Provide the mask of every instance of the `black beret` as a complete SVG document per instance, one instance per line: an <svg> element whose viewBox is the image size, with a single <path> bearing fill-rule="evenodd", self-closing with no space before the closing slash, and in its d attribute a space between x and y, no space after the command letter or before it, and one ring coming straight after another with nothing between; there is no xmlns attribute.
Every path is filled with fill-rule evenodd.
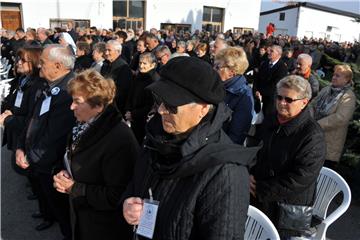
<svg viewBox="0 0 360 240"><path fill-rule="evenodd" d="M163 99L167 103L173 106L179 106L194 102L202 103L217 104L224 100L225 92L223 84L217 72L213 69L211 65L204 61L195 57L175 57L168 62L160 71L160 80L151 85L147 88Z"/></svg>

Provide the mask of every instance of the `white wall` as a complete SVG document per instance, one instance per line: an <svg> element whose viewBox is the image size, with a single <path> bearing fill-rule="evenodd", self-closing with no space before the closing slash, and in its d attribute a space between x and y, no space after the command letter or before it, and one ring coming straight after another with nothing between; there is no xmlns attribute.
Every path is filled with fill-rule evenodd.
<svg viewBox="0 0 360 240"><path fill-rule="evenodd" d="M261 1L257 0L250 1L244 0L231 1L231 0L223 1L225 0L150 0L146 0L146 29L155 28L159 29L161 23L175 23L192 24L192 32L196 29L202 29L202 25L203 7L205 6L225 8L224 25L224 31L225 31L234 27L248 27L257 30Z"/></svg>
<svg viewBox="0 0 360 240"><path fill-rule="evenodd" d="M297 16L298 8L294 8L286 10L260 16L259 27L259 32L266 33L266 26L271 22L275 24L275 27L277 31L275 31L275 35L278 34L287 34L291 36L295 36L297 33ZM279 20L280 12L285 12L285 19L286 20L282 21Z"/></svg>
<svg viewBox="0 0 360 240"><path fill-rule="evenodd" d="M314 38L324 38L324 35L329 34L332 41L341 41L339 42L359 40L360 30L360 23L352 22L353 18L336 14L326 12L308 8L302 7L301 6L300 11L299 27L297 37L303 37L308 33L312 32ZM326 32L328 26L338 27L334 29L330 32Z"/></svg>
<svg viewBox="0 0 360 240"><path fill-rule="evenodd" d="M258 29L259 21L260 17L261 1L259 0L250 0L252 1L244 0L238 0L236 1L226 1L230 3L224 6L226 8L225 11L224 32L229 29L233 29L233 27L240 27L253 28L256 32ZM223 2L225 1L220 1Z"/></svg>
<svg viewBox="0 0 360 240"><path fill-rule="evenodd" d="M100 28L112 28L112 0L19 0L15 1L9 0L0 0L3 2L22 3L22 9L24 28L31 27L36 28L41 27L50 28L50 18L77 19L83 19L90 20L90 25L99 27Z"/></svg>
<svg viewBox="0 0 360 240"><path fill-rule="evenodd" d="M161 23L183 23L192 25L192 32L196 29L202 29L203 6L225 8L224 25L224 31L238 27L254 28L256 31L259 23L259 15L261 4L261 0L254 0L250 1L246 0L147 0L145 4L145 22L146 29L155 28L159 29ZM31 27L36 28L40 27L50 28L50 18L77 19L85 19L90 20L90 25L100 28L112 28L113 4L112 0L1 0L4 2L9 2L22 3L22 8L24 28Z"/></svg>

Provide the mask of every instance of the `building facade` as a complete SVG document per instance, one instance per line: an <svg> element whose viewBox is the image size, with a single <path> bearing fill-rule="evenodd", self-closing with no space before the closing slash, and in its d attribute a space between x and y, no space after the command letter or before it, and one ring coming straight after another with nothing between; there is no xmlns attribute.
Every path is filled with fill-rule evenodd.
<svg viewBox="0 0 360 240"><path fill-rule="evenodd" d="M259 23L259 16L261 0L239 0L235 1L225 0L120 0L1 0L1 26L7 29L16 29L16 27L31 27L35 28L40 27L50 28L57 27L64 27L68 21L73 21L76 26L84 27L95 26L99 28L131 28L135 29L141 27L145 29L156 28L171 28L177 30L187 30L192 31L204 29L210 31L225 31L230 29L235 32L257 31Z"/></svg>
<svg viewBox="0 0 360 240"><path fill-rule="evenodd" d="M320 38L340 42L348 41L349 42L360 41L360 15L358 14L342 11L314 4L308 2L304 2L260 13L259 31L265 33L266 31L266 27L270 22L275 24L276 32L275 30L275 35L279 34L286 35L295 36L302 38L305 36L309 38Z"/></svg>

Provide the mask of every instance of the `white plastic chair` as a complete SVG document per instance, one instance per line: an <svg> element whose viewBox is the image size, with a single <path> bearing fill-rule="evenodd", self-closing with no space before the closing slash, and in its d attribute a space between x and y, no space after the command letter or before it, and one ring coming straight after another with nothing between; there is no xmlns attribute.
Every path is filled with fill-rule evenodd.
<svg viewBox="0 0 360 240"><path fill-rule="evenodd" d="M245 229L244 240L280 240L279 234L278 233L275 227L269 218L262 212L258 209L250 205L248 209L248 217L245 225Z"/></svg>
<svg viewBox="0 0 360 240"><path fill-rule="evenodd" d="M349 207L351 200L351 192L349 187L345 180L337 173L329 168L323 167L317 180L317 185L316 196L314 205L313 214L323 220L320 224L316 226L316 232L311 239L322 240L326 240L326 232L329 226L339 218L343 214L344 214ZM328 216L327 215L327 211L329 206L331 202L334 198L339 192L343 192L343 200L339 207Z"/></svg>
<svg viewBox="0 0 360 240"><path fill-rule="evenodd" d="M10 64L8 64L5 70L2 72L0 74L1 79L7 79L11 68L13 66Z"/></svg>
<svg viewBox="0 0 360 240"><path fill-rule="evenodd" d="M5 97L9 94L10 90L10 83L13 79L12 77L11 79L7 79L0 81L0 102L2 102Z"/></svg>

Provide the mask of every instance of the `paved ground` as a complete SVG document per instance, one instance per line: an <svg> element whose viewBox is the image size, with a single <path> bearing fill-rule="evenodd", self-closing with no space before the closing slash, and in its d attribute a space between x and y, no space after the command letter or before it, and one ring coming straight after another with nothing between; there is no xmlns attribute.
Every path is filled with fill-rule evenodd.
<svg viewBox="0 0 360 240"><path fill-rule="evenodd" d="M6 240L62 240L59 228L56 223L50 228L40 233L33 228L42 221L41 220L33 219L30 215L38 209L37 202L28 200L26 198L30 191L26 186L27 181L26 178L14 172L10 164L10 153L2 147L1 158L1 239Z"/></svg>
<svg viewBox="0 0 360 240"><path fill-rule="evenodd" d="M35 231L34 227L41 221L30 218L32 213L37 210L37 206L36 201L30 201L25 198L29 194L29 190L26 186L26 179L13 171L10 165L10 153L2 147L1 158L1 239L8 240L60 240L61 238L60 231L57 225L53 225L50 229L40 232ZM347 212L338 220L332 225L328 231L327 238L331 240L360 240L360 206L353 204Z"/></svg>

